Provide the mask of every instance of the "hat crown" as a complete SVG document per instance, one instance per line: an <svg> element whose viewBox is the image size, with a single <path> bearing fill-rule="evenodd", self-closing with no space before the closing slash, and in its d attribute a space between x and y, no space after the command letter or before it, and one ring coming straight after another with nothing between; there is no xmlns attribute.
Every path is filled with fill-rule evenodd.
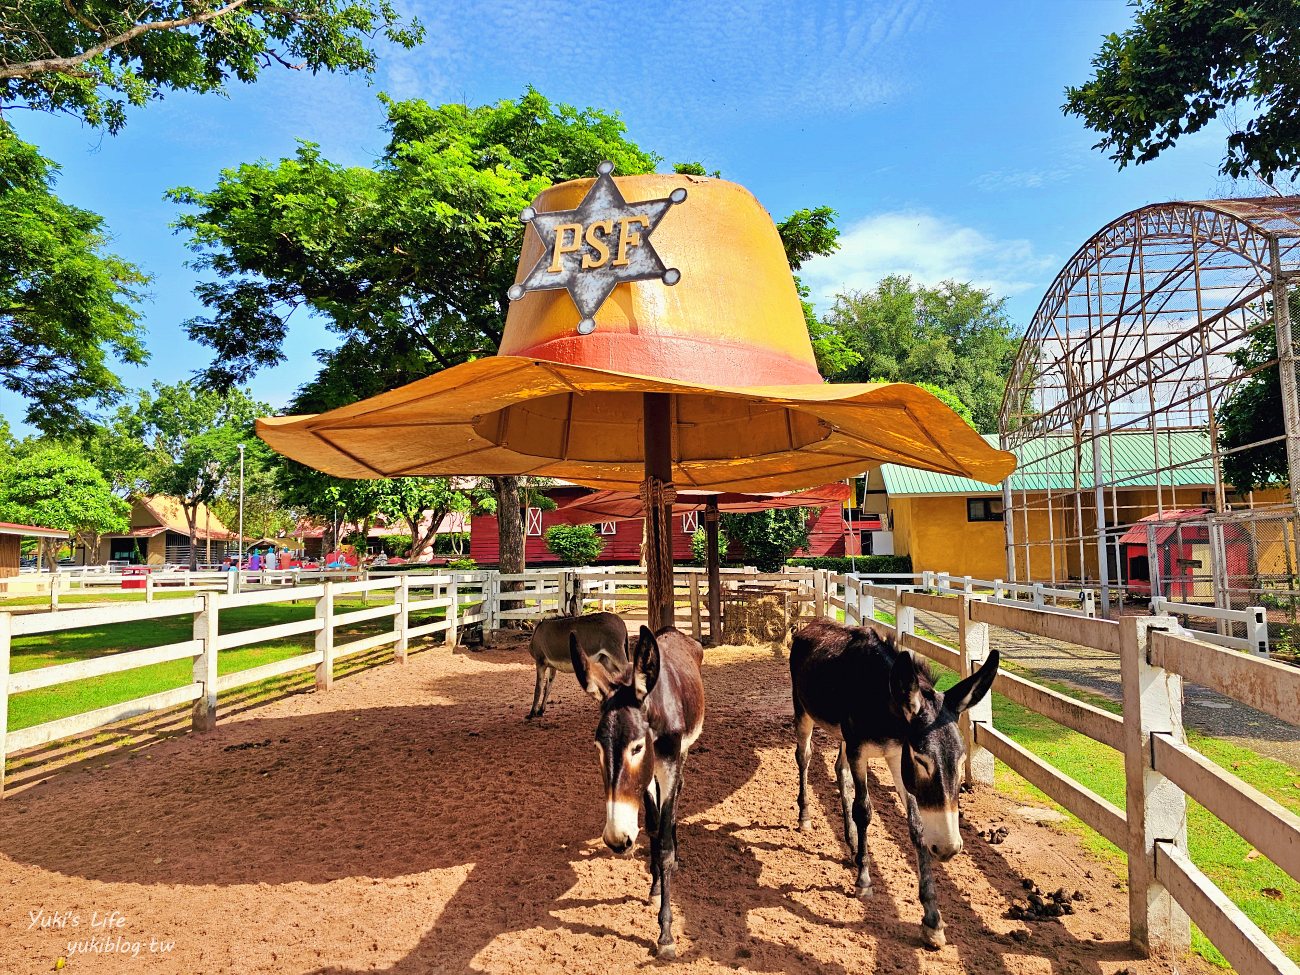
<svg viewBox="0 0 1300 975"><path fill-rule="evenodd" d="M669 198L674 190L686 189L688 198L670 208L645 236L667 268L680 270L680 279L671 286L658 279L618 283L594 315L595 332L581 335L578 326L583 317L566 289L530 291L511 303L499 354L721 387L821 383L802 308L782 242L770 216L748 189L724 180L682 175L648 174L613 178L628 204ZM578 209L596 180L586 179L557 184L541 193L531 207L538 214ZM535 227L525 232L515 283L524 281L548 249ZM571 231L564 242L578 242Z"/></svg>

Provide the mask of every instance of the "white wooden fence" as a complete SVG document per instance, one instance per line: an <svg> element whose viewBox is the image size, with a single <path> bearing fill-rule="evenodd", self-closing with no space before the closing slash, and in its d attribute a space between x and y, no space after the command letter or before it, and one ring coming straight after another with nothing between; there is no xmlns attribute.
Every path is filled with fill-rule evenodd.
<svg viewBox="0 0 1300 975"><path fill-rule="evenodd" d="M3 793L5 756L108 726L121 721L185 704L192 704L192 728L203 732L216 726L218 694L308 668L314 668L317 688L329 690L337 661L392 644L396 661L405 662L410 640L441 633L454 643L461 627L486 622L492 584L489 573L459 573L450 575L405 574L374 579L340 582L329 580L314 585L243 592L207 592L182 598L49 612L18 614L0 612L0 793ZM182 659L193 661L192 680L184 685L139 698L13 731L7 731L9 697L20 693ZM172 643L14 673L9 672L13 638L179 616L192 617L192 638ZM314 649L272 663L219 675L219 652L303 634L314 634ZM310 619L221 633L221 613L242 607L303 601L313 601L316 610ZM337 644L337 628L375 619L387 620L382 632ZM379 604L340 613L334 603L338 596L360 594L364 597L380 593L392 596ZM412 622L412 613L443 609L443 618L423 623Z"/></svg>
<svg viewBox="0 0 1300 975"><path fill-rule="evenodd" d="M1300 723L1300 670L1208 641L1218 635L1183 629L1173 616L1122 617L1118 623L1036 606L1014 605L968 591L937 593L906 586L881 586L853 576L826 576L825 604L842 610L850 624L871 626L908 648L965 676L978 667L988 652L990 626L1027 633L1117 654L1122 671L1122 717L1003 670L996 677L993 689L1004 697L1115 750L1123 757L1126 781L1125 809L1119 808L1081 782L1064 774L995 727L991 697L972 710L962 727L968 739L968 778L991 784L994 756L1125 852L1129 868L1129 909L1132 941L1142 949L1186 950L1190 942L1189 916L1241 975L1300 975L1300 969L1189 859L1186 844L1187 799L1200 803L1291 877L1300 880L1300 817L1188 746L1182 715L1182 680L1189 680L1288 723ZM915 614L918 610L954 619L959 641L955 649L916 632ZM876 603L883 601L893 610L895 621L890 626L876 618Z"/></svg>

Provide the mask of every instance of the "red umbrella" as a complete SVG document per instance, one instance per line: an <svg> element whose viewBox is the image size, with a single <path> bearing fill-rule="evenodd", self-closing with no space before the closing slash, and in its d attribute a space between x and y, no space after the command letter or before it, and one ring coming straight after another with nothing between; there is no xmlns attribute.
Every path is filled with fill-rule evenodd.
<svg viewBox="0 0 1300 975"><path fill-rule="evenodd" d="M673 508L675 513L705 510L710 500L716 500L718 511L726 513L744 513L776 508L802 507L822 508L840 505L851 496L849 485L842 483L831 483L803 491L790 493L744 493L734 492L716 493L682 490L677 492ZM640 497L632 492L605 490L578 497L558 507L552 518L566 524L583 524L644 518L644 509Z"/></svg>

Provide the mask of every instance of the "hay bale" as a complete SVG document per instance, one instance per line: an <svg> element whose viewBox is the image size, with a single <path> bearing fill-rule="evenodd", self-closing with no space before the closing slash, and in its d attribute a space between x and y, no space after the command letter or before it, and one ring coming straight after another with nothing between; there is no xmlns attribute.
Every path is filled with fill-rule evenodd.
<svg viewBox="0 0 1300 975"><path fill-rule="evenodd" d="M798 622L803 606L794 593L782 590L755 592L742 589L727 594L723 609L723 642L730 645L786 644Z"/></svg>

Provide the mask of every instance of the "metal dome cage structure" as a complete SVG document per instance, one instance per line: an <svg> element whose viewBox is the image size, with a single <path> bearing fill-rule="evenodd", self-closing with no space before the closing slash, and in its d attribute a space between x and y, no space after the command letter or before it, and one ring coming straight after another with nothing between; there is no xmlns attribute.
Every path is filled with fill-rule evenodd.
<svg viewBox="0 0 1300 975"><path fill-rule="evenodd" d="M1018 454L1020 466L1002 486L1009 579L1077 584L1099 590L1099 605L1112 614L1125 600L1143 602L1154 597L1228 608L1260 605L1289 610L1292 624L1300 596L1300 554L1297 550L1297 492L1300 482L1300 422L1292 323L1300 308L1300 196L1168 203L1143 207L1112 221L1077 250L1048 289L1028 329L1009 378L1000 416L1001 446ZM1221 444L1220 420L1233 395L1262 382L1277 383L1283 414L1254 442ZM1287 476L1245 493L1224 480L1224 463L1231 453L1285 445ZM1281 353L1268 362L1256 354L1270 331Z"/></svg>

